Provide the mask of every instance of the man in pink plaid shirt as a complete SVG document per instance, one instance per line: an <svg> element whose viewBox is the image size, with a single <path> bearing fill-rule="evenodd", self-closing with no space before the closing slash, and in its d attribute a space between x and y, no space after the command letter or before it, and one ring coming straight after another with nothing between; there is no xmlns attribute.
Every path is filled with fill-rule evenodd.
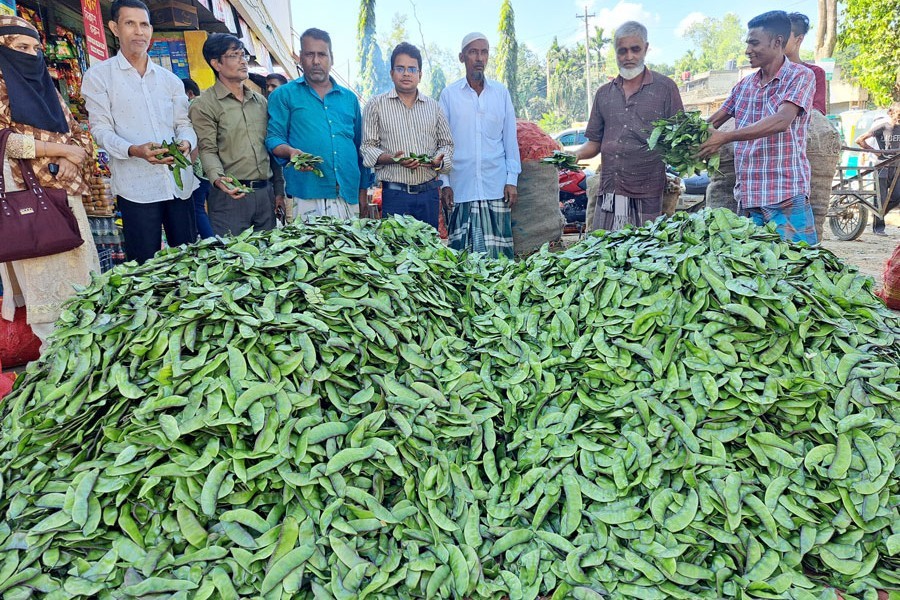
<svg viewBox="0 0 900 600"><path fill-rule="evenodd" d="M700 158L708 158L724 144L734 142L736 180L735 195L740 209L745 211L759 226L773 221L783 240L814 245L818 242L809 198L810 188L810 167L806 154L806 137L815 89L814 74L806 67L791 62L784 54L785 45L791 34L791 22L785 11L770 11L749 20L746 53L752 66L760 69L743 79L736 85L723 105L709 120L717 128L733 116L736 128L729 132L713 131L710 137L700 148Z"/></svg>

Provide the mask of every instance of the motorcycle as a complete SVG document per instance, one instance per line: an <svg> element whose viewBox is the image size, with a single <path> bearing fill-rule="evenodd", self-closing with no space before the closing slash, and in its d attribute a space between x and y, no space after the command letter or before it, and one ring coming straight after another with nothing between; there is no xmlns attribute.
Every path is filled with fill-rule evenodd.
<svg viewBox="0 0 900 600"><path fill-rule="evenodd" d="M590 173L580 170L560 169L558 174L559 182L559 195L560 209L566 220L566 226L574 225L583 226L586 218L587 200L587 179Z"/></svg>

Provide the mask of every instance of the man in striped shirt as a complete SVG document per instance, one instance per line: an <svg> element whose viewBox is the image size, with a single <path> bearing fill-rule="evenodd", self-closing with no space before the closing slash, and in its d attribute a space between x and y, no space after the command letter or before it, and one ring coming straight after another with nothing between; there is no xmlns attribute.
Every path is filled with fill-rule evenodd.
<svg viewBox="0 0 900 600"><path fill-rule="evenodd" d="M398 214L409 215L438 228L440 182L436 175L450 170L453 151L453 142L447 120L437 101L419 92L418 85L421 77L422 59L420 51L413 45L403 42L394 49L391 56L391 73L394 89L371 99L364 109L362 153L364 166L375 169L376 176L382 187L382 215L387 216Z"/></svg>
<svg viewBox="0 0 900 600"><path fill-rule="evenodd" d="M818 242L810 201L810 165L806 155L807 131L815 88L814 74L808 68L791 62L785 55L785 46L791 34L791 22L785 11L770 11L749 20L746 53L752 67L758 67L758 71L742 79L734 88L722 107L708 119L717 128L734 116L735 130L727 132L714 130L709 138L700 148L699 157L708 158L726 143L734 142L735 166L737 177L735 196L741 209L760 226L773 221L780 236L786 241L803 242L813 245Z"/></svg>

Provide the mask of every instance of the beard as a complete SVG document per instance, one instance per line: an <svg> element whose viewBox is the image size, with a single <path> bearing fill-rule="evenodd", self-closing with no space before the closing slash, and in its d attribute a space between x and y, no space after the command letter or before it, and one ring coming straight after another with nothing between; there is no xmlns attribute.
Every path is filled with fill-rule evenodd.
<svg viewBox="0 0 900 600"><path fill-rule="evenodd" d="M636 66L631 68L627 68L620 66L618 68L619 73L622 78L626 80L630 80L635 78L642 74L645 68L645 64L643 60Z"/></svg>
<svg viewBox="0 0 900 600"><path fill-rule="evenodd" d="M472 79L475 81L480 81L484 79L484 72L480 70L477 70L472 73Z"/></svg>

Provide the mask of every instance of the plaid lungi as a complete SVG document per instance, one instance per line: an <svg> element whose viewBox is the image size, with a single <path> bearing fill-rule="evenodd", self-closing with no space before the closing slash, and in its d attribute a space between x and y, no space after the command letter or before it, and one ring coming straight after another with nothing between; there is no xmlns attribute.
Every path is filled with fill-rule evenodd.
<svg viewBox="0 0 900 600"><path fill-rule="evenodd" d="M656 220L662 213L662 197L640 198L633 198L611 193L601 194L598 199L598 207L593 214L593 230L600 229L610 231L617 231L630 224L636 227L642 226L648 221Z"/></svg>
<svg viewBox="0 0 900 600"><path fill-rule="evenodd" d="M778 233L783 240L796 243L805 242L810 245L815 245L818 241L811 205L806 195L798 195L777 204L748 209L748 215L757 225L762 226L770 222L774 222Z"/></svg>
<svg viewBox="0 0 900 600"><path fill-rule="evenodd" d="M458 203L454 206L449 225L449 246L455 250L484 253L493 258L504 256L511 259L514 257L510 207L502 198L495 200L482 200Z"/></svg>

